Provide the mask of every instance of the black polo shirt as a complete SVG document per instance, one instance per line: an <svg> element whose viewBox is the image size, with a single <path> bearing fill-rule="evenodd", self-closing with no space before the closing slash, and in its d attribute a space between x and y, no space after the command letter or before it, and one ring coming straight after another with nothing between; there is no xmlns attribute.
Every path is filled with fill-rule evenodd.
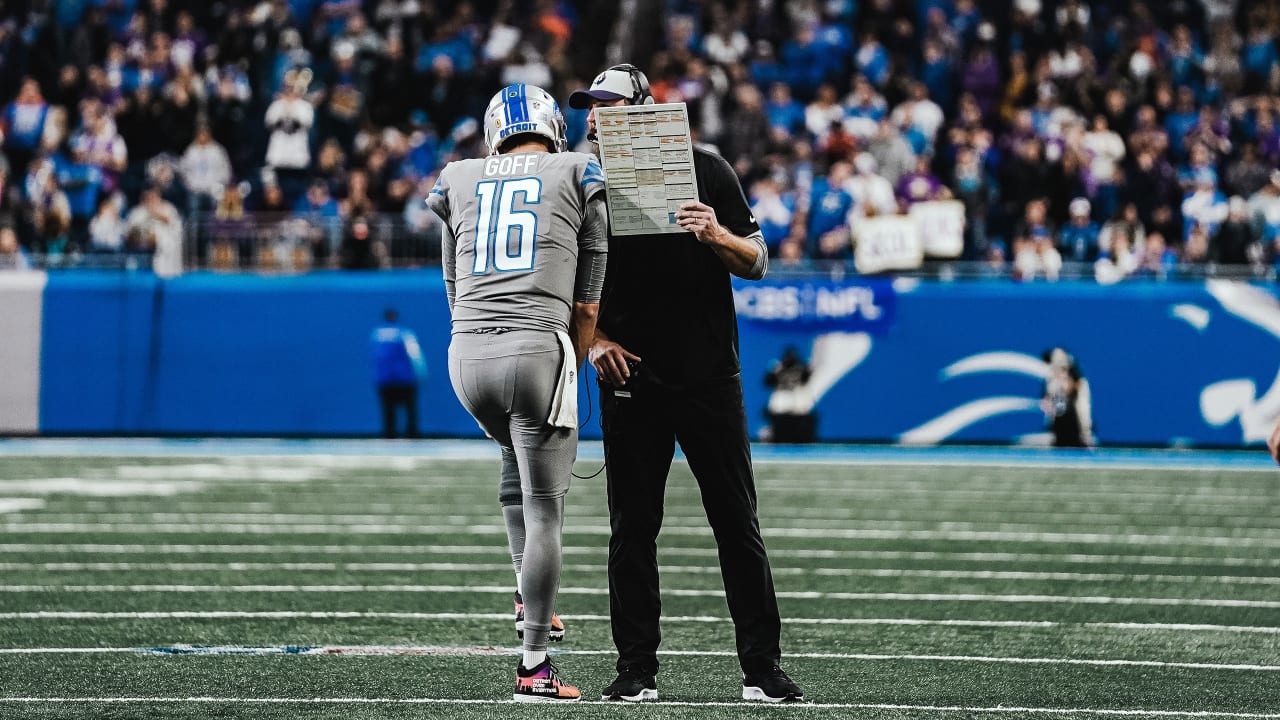
<svg viewBox="0 0 1280 720"><path fill-rule="evenodd" d="M610 237L607 268L597 326L611 339L639 357L661 382L684 387L713 379L731 377L739 372L737 323L729 271L711 247L698 241L693 233ZM719 154L694 146L694 163L700 201L714 209L719 223L736 235L744 238L760 230L751 213L736 173Z"/></svg>

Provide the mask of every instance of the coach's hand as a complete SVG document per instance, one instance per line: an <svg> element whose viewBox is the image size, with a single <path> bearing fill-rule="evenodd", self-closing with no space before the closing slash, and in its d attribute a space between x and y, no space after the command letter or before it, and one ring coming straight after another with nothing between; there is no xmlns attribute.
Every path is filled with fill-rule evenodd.
<svg viewBox="0 0 1280 720"><path fill-rule="evenodd" d="M597 337L588 350L588 360L602 378L610 384L616 387L620 387L625 385L631 374L627 364L629 360L639 362L641 358L627 350L617 343Z"/></svg>
<svg viewBox="0 0 1280 720"><path fill-rule="evenodd" d="M676 214L677 224L683 229L694 233L700 242L713 245L718 244L730 232L718 222L715 210L710 206L694 201L689 201L682 205L680 210Z"/></svg>

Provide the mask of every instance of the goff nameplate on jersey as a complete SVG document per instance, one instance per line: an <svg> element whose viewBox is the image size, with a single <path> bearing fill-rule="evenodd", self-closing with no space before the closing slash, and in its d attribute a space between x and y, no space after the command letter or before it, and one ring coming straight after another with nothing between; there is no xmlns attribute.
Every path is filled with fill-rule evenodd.
<svg viewBox="0 0 1280 720"><path fill-rule="evenodd" d="M684 233L674 217L683 204L699 200L687 108L684 103L595 108L601 160L608 177L608 205L611 234L615 236Z"/></svg>

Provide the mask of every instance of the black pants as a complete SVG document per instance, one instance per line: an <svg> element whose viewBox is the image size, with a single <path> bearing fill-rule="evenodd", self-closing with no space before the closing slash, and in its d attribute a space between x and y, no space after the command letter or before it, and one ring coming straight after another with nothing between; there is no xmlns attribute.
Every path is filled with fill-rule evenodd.
<svg viewBox="0 0 1280 720"><path fill-rule="evenodd" d="M416 437L418 433L417 420L417 386L412 384L381 385L378 389L381 403L383 424L383 435L387 438L397 438L397 409L402 405L405 409L407 420L406 437Z"/></svg>
<svg viewBox="0 0 1280 720"><path fill-rule="evenodd" d="M678 440L699 485L703 505L716 540L727 602L735 626L737 650L744 673L766 669L780 660L780 620L771 572L757 517L757 505L740 381L738 376L692 388L670 388L637 378L621 389L601 384L601 405L611 529L608 566L612 634L619 653L618 669L632 664L655 672L661 634L659 624L661 609L656 541L662 522L666 480Z"/></svg>

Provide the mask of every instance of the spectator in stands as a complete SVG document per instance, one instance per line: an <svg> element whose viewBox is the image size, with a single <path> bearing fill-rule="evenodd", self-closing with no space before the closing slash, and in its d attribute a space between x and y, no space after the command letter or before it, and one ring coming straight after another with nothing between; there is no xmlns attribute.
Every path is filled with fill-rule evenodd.
<svg viewBox="0 0 1280 720"><path fill-rule="evenodd" d="M1055 246L1053 237L1046 226L1039 225L1030 228L1029 234L1015 237L1014 252L1014 277L1023 280L1034 280L1037 276L1053 282L1059 278L1063 263L1061 255Z"/></svg>
<svg viewBox="0 0 1280 720"><path fill-rule="evenodd" d="M1253 225L1261 239L1269 248L1269 256L1274 259L1280 259L1280 245L1277 244L1280 239L1280 170L1271 172L1270 181L1249 198L1248 209Z"/></svg>
<svg viewBox="0 0 1280 720"><path fill-rule="evenodd" d="M996 239L988 243L979 272L980 277L989 278L1004 278L1008 276L1009 270L1006 247L1004 241Z"/></svg>
<svg viewBox="0 0 1280 720"><path fill-rule="evenodd" d="M984 25L989 32L989 37L973 47L963 69L961 86L965 92L973 96L984 118L990 117L995 113L998 97L1001 91L999 63L991 43L994 38L994 29L989 25Z"/></svg>
<svg viewBox="0 0 1280 720"><path fill-rule="evenodd" d="M1211 0L1203 14L1197 4L1014 1L1006 14L971 0L728 3L678 0L652 39L641 24L628 28L639 48L657 42L655 93L690 103L694 135L731 153L748 183L773 172L787 191L806 195L813 169L869 151L891 185L913 170L919 151L933 151L932 170L959 195L961 147L973 146L985 175L998 179L998 200L968 205L970 229L987 222L991 234L1008 237L1031 196L1047 195L1052 219L1065 224L1071 198L1088 196L1097 223L1132 202L1143 225L1183 244L1200 213L1184 224L1180 209L1203 169L1217 174L1223 194L1254 196L1280 161L1275 93L1280 87L1273 12L1263 5ZM64 144L68 129L87 139L91 161L104 175L103 192L121 191L133 202L147 181L143 170L160 153L185 154L200 117L229 155L232 177L257 177L265 154L292 208L318 172L330 180L330 193L345 198L348 175L366 169L373 211L401 215L418 182L448 160L484 154L475 118L500 80L538 78L564 86L583 57L601 55L617 31L582 33L562 2L538 2L522 13L508 2L426 4L394 1L296 0L220 10L150 0L136 13L133 3L70 0L49 13L20 13L0 27L0 139L15 179L27 178L27 165ZM21 242L35 250L34 203L47 193L5 198ZM818 102L807 134L804 107L824 84L852 91L839 103ZM333 138L347 151L339 167L313 165L311 152ZM762 108L770 130L760 142L754 101L736 98L750 86L771 98ZM218 187L187 178L207 211ZM394 133L413 132L419 141L402 148ZM1168 173L1176 166L1186 187L1170 187ZM84 185L57 188L73 200ZM314 70L316 90L297 85ZM167 190L182 216L192 210ZM1089 132L1077 130L1075 118L1089 118ZM296 113L279 113L287 95ZM249 206L258 207L262 191L255 189ZM981 148L981 135L1000 139ZM127 148L123 168L115 147Z"/></svg>
<svg viewBox="0 0 1280 720"><path fill-rule="evenodd" d="M401 251L393 245L391 252L392 257L408 257L432 262L440 256L442 239L441 232L443 224L438 215L431 211L425 203L436 180L436 175L429 175L419 180L405 205L403 212L403 220L406 236L401 241L407 246Z"/></svg>
<svg viewBox="0 0 1280 720"><path fill-rule="evenodd" d="M1186 195L1182 203L1181 209L1184 220L1184 235L1189 238L1192 230L1196 226L1202 227L1208 236L1212 236L1228 213L1227 197L1217 188L1216 172L1209 168L1202 168L1195 175L1195 190Z"/></svg>
<svg viewBox="0 0 1280 720"><path fill-rule="evenodd" d="M927 86L922 82L913 82L910 87L909 99L897 105L890 115L891 120L901 130L915 153L920 154L932 148L939 129L945 121L945 116L941 107L931 99Z"/></svg>
<svg viewBox="0 0 1280 720"><path fill-rule="evenodd" d="M103 176L103 190L107 192L118 190L120 177L127 167L128 161L128 152L126 143L119 133L109 110L100 104L94 102L89 104L84 113L85 121L85 130L72 139L72 143L83 149L86 154L86 161L98 167Z"/></svg>
<svg viewBox="0 0 1280 720"><path fill-rule="evenodd" d="M1069 205L1069 222L1062 228L1059 238L1058 247L1064 259L1080 262L1090 262L1098 258L1100 227L1091 220L1091 205L1088 199L1078 196Z"/></svg>
<svg viewBox="0 0 1280 720"><path fill-rule="evenodd" d="M0 136L14 174L18 176L24 175L30 162L43 147L47 147L46 138L53 126L52 108L42 95L39 82L30 76L23 80L18 96L5 107L0 115Z"/></svg>
<svg viewBox="0 0 1280 720"><path fill-rule="evenodd" d="M126 219L126 247L129 253L150 258L155 273L162 277L172 277L181 273L183 264L182 249L183 223L177 209L163 198L160 189L149 185L142 193L140 204L131 211Z"/></svg>
<svg viewBox="0 0 1280 720"><path fill-rule="evenodd" d="M1173 249L1168 247L1163 235L1157 232L1153 232L1146 236L1139 265L1134 274L1162 280L1172 275L1176 270L1178 263L1177 253Z"/></svg>
<svg viewBox="0 0 1280 720"><path fill-rule="evenodd" d="M851 212L852 219L895 214L898 208L893 187L888 180L877 173L876 159L868 152L855 154L853 164L855 172L844 185L855 202Z"/></svg>
<svg viewBox="0 0 1280 720"><path fill-rule="evenodd" d="M35 236L33 249L37 254L49 256L61 256L68 248L72 218L70 203L66 194L59 186L57 174L51 161L44 161L34 168L28 181L31 221Z"/></svg>
<svg viewBox="0 0 1280 720"><path fill-rule="evenodd" d="M59 187L65 193L71 218L69 230L70 250L84 251L89 243L89 223L97 209L99 196L105 188L105 176L101 169L89 159L88 141L81 137L72 141L70 161L60 163L55 176Z"/></svg>
<svg viewBox="0 0 1280 720"><path fill-rule="evenodd" d="M89 238L89 252L103 254L115 254L123 252L126 229L126 224L122 218L117 198L112 196L102 196L98 199L96 212L89 224L88 230Z"/></svg>
<svg viewBox="0 0 1280 720"><path fill-rule="evenodd" d="M861 42L856 51L855 60L860 72L877 88L884 89L889 80L893 70L891 59L888 52L882 44L874 31L863 32Z"/></svg>
<svg viewBox="0 0 1280 720"><path fill-rule="evenodd" d="M209 72L216 75L209 94L207 113L207 123L211 130L215 142L227 150L233 170L232 174L239 177L249 176L251 169L250 164L254 159L254 143L244 136L244 130L248 127L252 91L249 78L239 65L225 65L218 70Z"/></svg>
<svg viewBox="0 0 1280 720"><path fill-rule="evenodd" d="M971 146L962 146L957 151L954 173L951 186L954 190L955 197L965 205L964 257L974 260L980 259L986 254L987 240L987 217L991 204L995 201L997 193L993 182L982 165L978 152Z"/></svg>
<svg viewBox="0 0 1280 720"><path fill-rule="evenodd" d="M867 149L876 160L880 175L896 186L902 176L912 171L916 165L916 153L889 118L885 118L880 121L876 137L870 142Z"/></svg>
<svg viewBox="0 0 1280 720"><path fill-rule="evenodd" d="M161 194L162 198L174 206L189 212L192 206L191 195L178 172L178 159L168 154L161 154L153 158L147 163L146 172L147 182L158 189Z"/></svg>
<svg viewBox="0 0 1280 720"><path fill-rule="evenodd" d="M217 263L224 267L232 264L234 257L240 267L250 267L256 250L256 241L253 224L246 216L244 206L246 188L229 184L221 189L220 197L213 212L213 218L209 228L209 240L214 247Z"/></svg>
<svg viewBox="0 0 1280 720"><path fill-rule="evenodd" d="M931 153L923 153L917 157L914 170L900 178L895 189L900 209L905 213L914 203L951 198L951 192L932 171L932 162L933 158Z"/></svg>
<svg viewBox="0 0 1280 720"><path fill-rule="evenodd" d="M1184 242L1181 248L1180 256L1183 266L1198 266L1207 263L1209 259L1210 237L1208 229L1203 225L1195 222L1190 230L1190 234Z"/></svg>
<svg viewBox="0 0 1280 720"><path fill-rule="evenodd" d="M780 131L786 136L791 136L804 130L806 125L806 107L793 98L790 87L785 82L775 82L770 85L769 98L764 108L772 131Z"/></svg>
<svg viewBox="0 0 1280 720"><path fill-rule="evenodd" d="M319 104L320 109L319 130L322 136L335 139L345 151L351 149L361 119L364 115L367 96L365 78L356 70L356 48L352 42L342 40L334 43L331 71L320 93Z"/></svg>
<svg viewBox="0 0 1280 720"><path fill-rule="evenodd" d="M1111 246L1108 251L1100 256L1094 264L1095 278L1099 284L1112 284L1132 276L1141 266L1143 259L1134 249L1133 237L1128 227L1120 227L1111 235Z"/></svg>
<svg viewBox="0 0 1280 720"><path fill-rule="evenodd" d="M1136 204L1128 203L1121 208L1117 214L1102 226L1098 235L1098 246L1100 254L1110 251L1112 234L1125 229L1133 240L1135 251L1142 246L1143 239L1147 237L1146 229L1139 215Z"/></svg>
<svg viewBox="0 0 1280 720"><path fill-rule="evenodd" d="M1250 142L1244 144L1241 149L1241 156L1235 161L1228 165L1224 178L1224 189L1237 195L1247 197L1251 196L1268 183L1272 171L1270 167L1262 161L1257 143Z"/></svg>
<svg viewBox="0 0 1280 720"><path fill-rule="evenodd" d="M1120 170L1120 163L1126 155L1125 143L1119 134L1110 128L1108 119L1104 114L1094 115L1091 130L1083 137L1083 148L1090 156L1089 173L1096 186L1095 196L1098 204L1094 217L1103 219L1111 217L1116 211L1119 203L1119 189L1123 179Z"/></svg>
<svg viewBox="0 0 1280 720"><path fill-rule="evenodd" d="M332 257L342 239L342 220L339 206L330 193L328 185L322 180L314 180L310 185L304 196L298 200L293 209L294 213L310 227L311 249L317 263Z"/></svg>
<svg viewBox="0 0 1280 720"><path fill-rule="evenodd" d="M1058 280L1062 266L1061 255L1054 246L1052 235L1042 226L1034 227L1028 237L1020 237L1015 240L1015 249L1014 272L1015 278L1025 281L1030 281L1040 277L1052 282Z"/></svg>
<svg viewBox="0 0 1280 720"><path fill-rule="evenodd" d="M844 125L846 130L861 142L865 142L876 136L880 123L888 113L886 101L863 75L859 74L854 77L851 91L844 101L845 113Z"/></svg>
<svg viewBox="0 0 1280 720"><path fill-rule="evenodd" d="M372 237L369 219L363 216L356 216L347 224L342 242L339 248L339 264L343 269L354 270L370 270L380 268L386 255L383 245Z"/></svg>
<svg viewBox="0 0 1280 720"><path fill-rule="evenodd" d="M735 108L729 115L721 154L741 177L753 177L759 172L759 160L764 156L769 138L769 122L763 108L760 92L753 84L741 83L734 89Z"/></svg>
<svg viewBox="0 0 1280 720"><path fill-rule="evenodd" d="M1241 266L1260 263L1262 258L1261 237L1249 219L1246 200L1236 195L1229 200L1227 217L1211 235L1209 251L1209 261L1217 264Z"/></svg>
<svg viewBox="0 0 1280 720"><path fill-rule="evenodd" d="M314 122L314 110L311 104L303 97L310 83L312 74L309 69L286 72L282 92L266 111L265 124L271 134L266 156L267 165L273 169L287 202L297 202L302 195L306 184L306 173L311 161L309 142L309 132Z"/></svg>
<svg viewBox="0 0 1280 720"><path fill-rule="evenodd" d="M844 261L852 257L851 231L847 221L853 206L853 199L844 188L852 174L850 165L846 160L833 163L828 174L814 180L806 213L807 256L814 259L828 261Z"/></svg>
<svg viewBox="0 0 1280 720"><path fill-rule="evenodd" d="M203 123L197 126L194 142L186 149L179 164L182 181L191 194L195 209L200 212L211 212L222 198L223 190L232 183L232 169L230 159L225 149L213 139L212 129L208 125Z"/></svg>
<svg viewBox="0 0 1280 720"><path fill-rule="evenodd" d="M782 191L776 179L767 177L753 183L750 190L750 208L760 227L771 257L778 256L782 243L790 238L795 216L795 198L794 193Z"/></svg>
<svg viewBox="0 0 1280 720"><path fill-rule="evenodd" d="M31 268L31 263L25 251L19 244L17 235L13 227L9 225L0 225L0 270L27 270Z"/></svg>
<svg viewBox="0 0 1280 720"><path fill-rule="evenodd" d="M841 124L845 114L844 108L838 103L835 88L828 84L823 84L817 90L815 99L805 108L805 128L820 143L824 140L833 127Z"/></svg>

